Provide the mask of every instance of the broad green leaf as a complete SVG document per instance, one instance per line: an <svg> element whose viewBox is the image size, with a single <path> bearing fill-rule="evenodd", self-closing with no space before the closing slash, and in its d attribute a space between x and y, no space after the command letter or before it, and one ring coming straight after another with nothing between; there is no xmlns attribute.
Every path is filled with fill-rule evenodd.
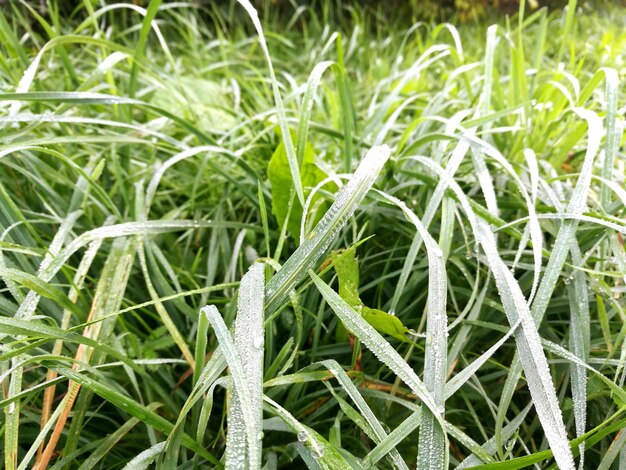
<svg viewBox="0 0 626 470"><path fill-rule="evenodd" d="M360 283L359 278L359 273L358 262L355 256L355 246L345 250L336 250L331 253L332 264L337 274L339 285L339 294L342 299L354 308L363 304L358 292Z"/></svg>
<svg viewBox="0 0 626 470"><path fill-rule="evenodd" d="M411 342L406 335L410 330L395 316L381 310L370 308L362 305L360 312L364 319L378 331L384 334L391 336L404 342Z"/></svg>
<svg viewBox="0 0 626 470"><path fill-rule="evenodd" d="M270 315L276 311L295 286L324 254L343 226L352 215L374 183L391 153L389 146L384 145L371 148L360 163L350 180L338 193L334 202L310 234L308 234L304 241L269 282L266 287L266 315Z"/></svg>
<svg viewBox="0 0 626 470"><path fill-rule="evenodd" d="M156 107L172 111L180 112L185 119L191 122L195 121L200 128L208 132L225 131L231 128L237 123L231 111L233 105L228 98L227 91L223 85L218 82L194 76L178 76L176 80L174 86L165 90L157 90L151 101Z"/></svg>
<svg viewBox="0 0 626 470"><path fill-rule="evenodd" d="M410 331L397 317L381 310L370 308L364 305L359 295L359 272L358 261L355 256L356 246L354 246L342 251L338 250L331 253L331 257L339 282L339 294L342 299L362 315L364 319L378 331L405 342L411 342L406 335Z"/></svg>
<svg viewBox="0 0 626 470"><path fill-rule="evenodd" d="M290 170L288 158L284 142L281 141L272 156L268 165L268 176L272 190L272 211L281 227L286 223L288 231L297 243L300 239L301 220L303 213L303 208L298 199L294 197L290 213L289 207L292 196L293 181ZM304 196L307 197L309 192L306 188L314 187L326 177L325 173L316 166L313 147L307 143L304 148L303 160L300 166L300 173L302 184L305 189ZM314 196L313 203L317 200L319 196Z"/></svg>

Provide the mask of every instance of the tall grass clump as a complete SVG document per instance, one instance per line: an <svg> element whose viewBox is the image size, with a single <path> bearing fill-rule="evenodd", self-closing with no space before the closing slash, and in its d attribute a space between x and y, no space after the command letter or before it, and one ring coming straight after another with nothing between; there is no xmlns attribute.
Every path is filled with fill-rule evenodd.
<svg viewBox="0 0 626 470"><path fill-rule="evenodd" d="M408 5L395 11L323 1L274 11L270 1L258 10L247 0L211 3L150 1L145 9L132 2L8 2L0 11L0 310L1 452L4 469L287 468L563 468L617 469L626 467L626 303L624 111L624 11L616 7L603 15L571 0L564 11L528 10L484 25L411 23Z"/></svg>

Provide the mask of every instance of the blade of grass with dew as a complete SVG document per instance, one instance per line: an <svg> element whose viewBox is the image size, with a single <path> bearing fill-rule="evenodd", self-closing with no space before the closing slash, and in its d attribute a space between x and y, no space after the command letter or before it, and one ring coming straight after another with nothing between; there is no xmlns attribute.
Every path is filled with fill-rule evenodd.
<svg viewBox="0 0 626 470"><path fill-rule="evenodd" d="M437 414L432 414L430 410L423 410L418 445L420 468L435 468L447 465L449 459L447 445L444 429L439 424L440 417L445 411L445 396L444 391L446 379L447 357L447 318L446 305L447 279L443 254L439 246L416 215L408 208L404 202L381 191L377 191L384 201L395 205L402 211L404 216L414 225L425 245L428 261L428 300L426 310L427 321L424 373L424 384L435 399L438 410Z"/></svg>
<svg viewBox="0 0 626 470"><path fill-rule="evenodd" d="M591 111L579 108L572 110L579 116L588 122L588 144L580 175L565 211L573 215L572 219L563 220L560 227L549 259L531 307L531 314L536 324L540 324L547 308L563 266L575 236L578 223L577 217L581 216L585 206L593 171L594 160L600 145L602 124L597 115ZM500 401L500 416L498 420L498 427L501 427L503 420L503 414L508 409L509 401ZM512 368L518 372L518 376L512 377L513 389L519 378L519 368Z"/></svg>
<svg viewBox="0 0 626 470"><path fill-rule="evenodd" d="M135 240L122 238L115 241L108 257L96 290L96 295L93 302L89 320L97 320L108 310L118 310L122 300L125 287L129 277L136 250ZM47 467L61 435L81 387L80 383L70 381L68 393L69 399L63 402L63 411L55 426L52 434L37 463L37 468L42 469ZM100 335L107 336L115 320L109 319L108 321L100 322L85 328L83 335L95 340L99 339ZM77 423L81 423L86 410L82 409L72 416L72 424L70 428L70 434L65 445L66 450L76 444L76 439L72 439L72 429L78 427ZM76 352L75 359L88 364L93 359L94 351L101 351L90 347L79 347ZM74 365L73 370L78 369Z"/></svg>
<svg viewBox="0 0 626 470"><path fill-rule="evenodd" d="M321 362L335 377L343 388L353 401L371 428L377 440L377 444L387 437L387 433L382 426L367 403L363 398L354 384L337 361L333 360L326 360ZM399 453L394 447L388 451L391 455L391 459L397 468L404 469L408 468Z"/></svg>
<svg viewBox="0 0 626 470"><path fill-rule="evenodd" d="M165 442L160 442L143 451L126 464L123 470L147 470L154 461L159 454L164 450L165 446Z"/></svg>
<svg viewBox="0 0 626 470"><path fill-rule="evenodd" d="M239 426L243 425L244 430L232 429L239 436L245 436L244 442L237 442L238 447L233 453L229 452L229 465L233 465L237 468L246 468L246 448L253 449L258 446L259 434L262 430L254 427L256 422L255 418L256 414L252 407L252 390L248 389L244 368L239 354L234 344L230 333L216 307L212 305L203 308L202 312L207 318L214 330L226 361L230 370L232 381L231 387L236 391L240 402L241 420L230 421L235 425Z"/></svg>
<svg viewBox="0 0 626 470"><path fill-rule="evenodd" d="M324 470L348 470L352 468L337 450L315 431L299 422L294 416L274 401L265 395L264 400L275 414L288 426L296 433L298 442L305 444L307 449L310 453L316 463Z"/></svg>
<svg viewBox="0 0 626 470"><path fill-rule="evenodd" d="M394 447L416 430L419 426L421 422L421 409L413 413L383 439L378 443L376 447L369 452L363 461L364 467L368 468L374 466Z"/></svg>
<svg viewBox="0 0 626 470"><path fill-rule="evenodd" d="M402 271L395 290L390 309L390 313L394 314L403 292L419 250L421 246L422 240L420 232L416 232L415 236L404 263ZM436 213L436 211L444 196L447 188L443 182L439 181L429 201L421 220L423 225L428 228ZM452 175L456 172L464 157L470 147L469 143L461 140L455 148L449 160L446 170Z"/></svg>
<svg viewBox="0 0 626 470"><path fill-rule="evenodd" d="M314 229L268 283L266 289L266 315L272 315L281 305L295 285L305 277L308 270L322 257L337 234L356 209L375 181L383 166L390 157L390 149L386 145L370 149L350 180L340 191L337 195L335 201Z"/></svg>
<svg viewBox="0 0 626 470"><path fill-rule="evenodd" d="M26 470L37 452L41 447L47 435L55 424L59 417L63 408L59 406L56 411L52 414L46 422L42 424L41 429L37 436L32 443L30 448L22 459L18 468L18 470Z"/></svg>
<svg viewBox="0 0 626 470"><path fill-rule="evenodd" d="M571 469L575 468L561 412L547 361L535 323L519 285L496 251L492 249L496 244L491 228L482 219L477 219L465 195L455 181L439 166L430 160L420 157L413 157L437 173L440 178L446 179L450 188L457 196L466 214L476 237L483 247L490 268L493 274L510 326L520 322L520 330L515 336L518 349L518 355L526 375L530 393L538 415L556 459L562 468Z"/></svg>
<svg viewBox="0 0 626 470"><path fill-rule="evenodd" d="M253 23L258 35L260 45L267 62L279 123L282 133L282 137L290 168L296 195L302 207L305 201L303 189L300 174L300 169L287 121L286 115L280 93L271 58L260 21L256 10L252 5L249 0L236 0L243 7Z"/></svg>
<svg viewBox="0 0 626 470"><path fill-rule="evenodd" d="M589 301L585 274L577 269L572 273L573 281L568 285L571 313L571 324L569 344L572 352L585 362L589 361L590 341L590 324ZM585 368L572 363L570 367L572 396L576 431L576 437L581 437L585 432L587 417L587 376ZM575 239L571 246L570 251L573 264L577 266L583 266L582 257L578 244ZM579 468L584 468L585 445L584 440L579 447L580 458Z"/></svg>
<svg viewBox="0 0 626 470"><path fill-rule="evenodd" d="M102 240L94 240L88 247L81 261L74 277L73 284L67 297L74 303L75 303L82 288L89 269L94 259L102 244ZM55 389L54 385L47 388L44 393L40 424L42 432L47 423L54 398ZM64 309L61 327L64 330L68 329L72 318L72 311ZM63 344L63 338L59 338L55 342L52 353L57 355L61 355ZM47 382L55 379L57 375L55 371L49 370L46 377ZM42 445L38 450L38 460L44 449ZM108 225L112 222L112 218L108 218L103 225ZM116 349L110 348L109 354L115 353ZM89 339L81 335L77 335L77 339L82 338Z"/></svg>
<svg viewBox="0 0 626 470"><path fill-rule="evenodd" d="M303 97L297 135L296 155L297 161L300 166L303 162L306 144L308 136L309 128L315 94L320 83L323 73L334 64L332 61L325 61L316 65L312 71L307 82L307 87Z"/></svg>
<svg viewBox="0 0 626 470"><path fill-rule="evenodd" d="M257 263L252 265L247 274L242 278L238 295L237 316L235 320L234 345L242 364L250 396L252 415L252 427L257 433L253 447L246 446L245 433L245 424L243 418L242 404L236 389L232 392L228 420L228 432L226 446L226 467L231 468L244 468L257 469L261 467L262 441L260 437L262 430L263 363L264 345L263 310L264 282L264 265Z"/></svg>
<svg viewBox="0 0 626 470"><path fill-rule="evenodd" d="M487 32L485 58L484 66L485 72L485 84L482 95L482 101L483 113L488 113L491 100L491 94L493 78L493 67L495 47L497 43L496 38L497 27L494 25L488 28ZM415 236L407 257L405 261L403 269L393 297L390 309L390 313L394 313L396 309L418 252L422 242L419 231ZM446 186L444 182L440 180L432 196L428 202L428 205L422 218L422 222L427 229L434 218L436 211L444 196L446 190ZM455 174L470 146L467 142L460 140L449 159L446 169L451 176ZM471 134L477 129L474 126L466 131ZM479 111L476 111L474 118L480 117Z"/></svg>
<svg viewBox="0 0 626 470"><path fill-rule="evenodd" d="M223 352L199 307L213 303L223 310L225 324L235 327L237 281L253 259L275 253L275 260L264 260L278 271L296 248L259 204L270 197L265 170L278 122L295 131L306 125L294 152L315 144L317 165L329 176L327 185L316 185L301 222L303 242L326 205L330 206L349 175L335 172L358 159L348 148L363 150L382 142L390 146L401 159L387 164L375 187L407 203L438 242L446 260L448 332L453 335L447 354L446 427L453 467L471 453L473 465L507 468L563 465L562 451L553 462L554 432L545 426L546 410L517 419L524 405L547 401L519 378L532 362L510 358L533 326L506 318L502 282L492 282L493 259L486 256L465 213L468 206L497 245L491 248L513 274L531 309L560 227L574 221L577 226L538 329L566 429L574 457L585 449L584 466L609 465L609 449L625 460L626 450L609 447L624 425L624 307L623 198L615 191L624 168L621 152L621 55L626 38L618 26L623 10L608 2L600 12L571 0L567 13L558 8L534 10L528 2L513 19L468 18L461 8L455 26L415 21L427 7L406 2L384 13L361 4L320 0L314 6L257 4L265 51L254 26L238 2L161 2L148 22L146 9L116 0L99 8L84 0L71 15L64 1L48 0L45 10L15 1L0 13L0 73L9 92L22 83L23 94L1 93L0 271L6 274L0 312L11 320L31 289L42 297L31 321L2 326L1 363L23 357L16 365L24 370L22 392L0 402L2 408L20 402L18 455L28 457L59 420L76 387L65 375L48 380L57 364L96 381L145 406L159 405L157 414L175 424L166 434L143 419L112 447L102 423L117 430L136 416L82 385L60 440L70 442L49 464L54 470L93 462L99 452L98 466L121 468L148 448L158 454L157 467L169 458L167 446L179 441L178 465L224 467L180 443L184 432L215 457L224 458L231 378ZM394 372L366 351L361 360L362 371L346 369L361 349L333 339L338 319L305 275L285 280L287 294L266 319L265 394L302 425L328 439L326 454L334 451L355 469L373 448L374 466L394 467L389 451L395 448L408 465L416 465L420 403ZM416 372L424 366L428 276L426 254L410 244L416 232L401 211L370 194L347 226L333 236L333 245L348 246L368 238L360 250L363 303L398 315L399 321L416 327L415 345L391 343ZM136 237L147 240L146 262L157 297L149 296L140 263L133 266L118 305L85 322L95 298L111 246L104 238ZM266 401L264 456L268 470L283 466L320 468L314 447L303 444ZM569 214L567 207L585 160L588 124L571 111L575 106L599 113L601 148L581 214ZM467 208L448 186L430 213L424 212L444 178L409 155L423 155L451 171L456 147L467 144L472 151L449 176L464 190ZM350 393L328 373L318 371L318 360L335 358L388 435L380 441ZM143 179L150 189L150 221L119 233L98 231L110 215L121 227L138 215L130 189ZM82 210L68 240L37 285L30 282L66 214ZM157 302L166 309L186 344L195 343L193 371L157 315ZM75 297L75 273L92 243L101 243ZM95 349L88 364L75 360L76 349ZM590 320L575 303L587 291ZM187 159L202 145L223 148ZM44 432L41 427L47 393L51 400ZM132 73L135 77L135 102L127 95ZM105 323L99 338L81 336ZM275 96L278 90L285 120L281 123ZM15 367L2 366L5 386ZM276 81L267 73L267 51ZM142 36L143 59L135 61ZM158 184L149 184L161 164ZM188 219L174 228L167 220ZM287 180L294 173L285 158ZM60 357L51 353L61 339ZM157 99L166 92L175 99Z"/></svg>
<svg viewBox="0 0 626 470"><path fill-rule="evenodd" d="M275 275L267 286L265 299L267 313L272 305L275 311L280 305L276 298L285 298L302 278L301 255L306 252L308 257L307 265L312 265L324 254L325 250L324 244L329 244L354 211L373 183L385 162L389 157L390 150L384 146L370 150L357 170L350 184L343 188L336 201L306 240L283 266L279 272L283 276ZM216 349L205 367L191 394L181 412L180 416L184 416L193 405L200 397L227 364L220 349ZM269 295L270 285L277 293ZM284 268L288 268L292 271L290 276ZM289 345L293 338L290 338L285 347Z"/></svg>
<svg viewBox="0 0 626 470"><path fill-rule="evenodd" d="M361 340L363 344L374 353L376 357L399 376L423 402L433 414L437 420L437 424L443 428L443 421L441 417L441 408L426 386L398 353L383 337L356 312L335 292L314 273L309 270L309 275L324 298L350 331Z"/></svg>
<svg viewBox="0 0 626 470"><path fill-rule="evenodd" d="M116 406L120 407L130 414L138 418L145 423L166 434L172 431L173 425L162 417L147 407L129 398L108 386L69 368L58 366L54 366L55 370L60 374L65 376L75 382L99 395ZM201 447L189 436L185 435L182 443L208 460L213 464L219 466L219 461L213 456Z"/></svg>
<svg viewBox="0 0 626 470"><path fill-rule="evenodd" d="M45 276L46 271L65 243L73 227L81 213L77 211L69 214L62 222L38 270L36 277L30 276L38 284L43 284L52 279ZM19 401L11 404L7 410L5 425L5 465L7 469L15 469L17 465L18 439L19 427L20 405ZM19 308L14 317L19 320L27 320L31 319L40 299L40 295L31 289L21 303ZM8 398L18 394L22 391L23 371L21 367L16 367L11 374L8 390ZM77 307L62 294L57 297L62 299L65 307L76 312ZM20 363L23 358L15 357L11 362L14 367Z"/></svg>

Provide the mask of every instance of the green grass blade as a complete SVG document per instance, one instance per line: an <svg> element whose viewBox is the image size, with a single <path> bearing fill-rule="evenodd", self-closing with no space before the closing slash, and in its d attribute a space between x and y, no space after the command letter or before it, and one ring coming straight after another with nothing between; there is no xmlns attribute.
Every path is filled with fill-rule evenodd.
<svg viewBox="0 0 626 470"><path fill-rule="evenodd" d="M424 403L437 418L441 424L441 409L425 385L391 345L336 293L313 272L309 270L309 275L326 301L337 315L344 323L361 341L367 347L375 354L377 358L398 375Z"/></svg>
<svg viewBox="0 0 626 470"><path fill-rule="evenodd" d="M492 231L484 221L477 219L466 197L456 182L450 178L443 169L428 159L416 157L416 159L437 173L439 177L448 181L449 186L457 196L469 220L477 240L481 243L498 288L510 326L520 322L520 333L515 336L520 360L527 378L529 388L534 405L556 459L561 467L571 469L575 468L566 432L547 361L534 320L518 283L495 250L496 242ZM535 302L540 297L538 292Z"/></svg>
<svg viewBox="0 0 626 470"><path fill-rule="evenodd" d="M237 0L240 5L244 8L252 21L258 35L261 48L267 61L276 108L280 128L282 133L282 137L287 155L294 186L296 194L301 205L304 205L305 199L300 174L300 170L290 131L287 123L287 119L274 70L262 27L256 10L252 5L249 0Z"/></svg>
<svg viewBox="0 0 626 470"><path fill-rule="evenodd" d="M258 436L262 428L263 364L264 347L263 308L264 282L264 264L255 263L242 279L238 295L237 316L235 321L234 344L242 364L250 397L253 421L252 426L257 432L253 446L248 447L246 453L245 426L243 415L242 404L236 389L232 393L228 420L228 434L226 448L226 467L231 468L242 468L259 469L261 465L262 450L261 441ZM241 455L242 448L245 453L242 460Z"/></svg>
<svg viewBox="0 0 626 470"><path fill-rule="evenodd" d="M264 396L264 401L270 405L272 411L278 415L297 435L298 442L305 444L307 449L313 458L313 463L325 470L348 470L352 468L346 461L341 454L320 435L312 429L302 424L290 413L274 401L266 396Z"/></svg>
<svg viewBox="0 0 626 470"><path fill-rule="evenodd" d="M382 192L378 192L386 202L396 205L402 211L404 216L414 225L425 245L428 261L428 293L426 343L424 373L424 384L435 399L438 412L434 415L430 410L423 411L419 437L418 449L421 468L440 468L447 465L449 459L446 439L444 431L439 422L445 410L445 390L447 362L447 320L446 305L447 279L442 250L416 215L408 208L404 202Z"/></svg>
<svg viewBox="0 0 626 470"><path fill-rule="evenodd" d="M367 422L371 428L379 445L388 435L373 412L343 369L337 361L333 360L326 360L321 362L335 377L354 402L363 417ZM391 454L391 458L396 468L404 469L408 469L407 465L402 459L399 453L394 447L390 447L380 457L384 456L387 452ZM376 462L370 462L373 464Z"/></svg>
<svg viewBox="0 0 626 470"><path fill-rule="evenodd" d="M234 465L238 468L246 468L246 447L253 450L258 444L259 436L262 430L258 428L255 411L252 407L252 391L248 389L245 371L239 354L233 342L231 335L218 311L215 306L207 306L202 309L202 313L206 316L215 332L229 368L233 383L231 387L236 393L241 404L240 408L243 419L230 422L235 426L243 426L244 430L230 428L239 436L245 436L244 441L236 443L236 448L228 450L228 465Z"/></svg>
<svg viewBox="0 0 626 470"><path fill-rule="evenodd" d="M343 226L352 215L375 181L383 166L389 158L390 150L386 145L370 149L350 180L340 191L337 195L335 201L318 224L267 285L266 290L266 315L270 315L277 310L293 288L305 277L307 272L324 254Z"/></svg>

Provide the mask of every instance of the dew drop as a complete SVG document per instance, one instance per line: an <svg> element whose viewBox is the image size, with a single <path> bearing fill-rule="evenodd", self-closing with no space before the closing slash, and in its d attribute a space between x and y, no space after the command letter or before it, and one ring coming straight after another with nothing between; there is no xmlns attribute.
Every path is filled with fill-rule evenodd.
<svg viewBox="0 0 626 470"><path fill-rule="evenodd" d="M264 338L261 336L257 337L253 340L253 346L257 349L262 349L264 346Z"/></svg>
<svg viewBox="0 0 626 470"><path fill-rule="evenodd" d="M260 431L259 433L258 431L257 438L258 440L262 440L264 436L264 432Z"/></svg>
<svg viewBox="0 0 626 470"><path fill-rule="evenodd" d="M314 459L321 459L324 455L325 452L323 448L321 447L314 447L311 453Z"/></svg>
<svg viewBox="0 0 626 470"><path fill-rule="evenodd" d="M297 434L297 438L299 442L306 442L307 438L307 433L304 431L302 431Z"/></svg>

